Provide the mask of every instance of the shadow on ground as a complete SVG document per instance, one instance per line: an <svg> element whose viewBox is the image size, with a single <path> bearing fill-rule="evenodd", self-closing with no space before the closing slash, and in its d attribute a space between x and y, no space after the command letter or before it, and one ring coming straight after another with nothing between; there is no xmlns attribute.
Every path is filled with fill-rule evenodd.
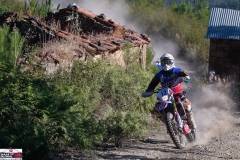
<svg viewBox="0 0 240 160"><path fill-rule="evenodd" d="M144 156L128 155L123 155L111 154L108 154L104 155L100 155L98 156L104 159L108 159L121 160L127 160L125 159L130 160L156 160L156 158L148 158ZM157 160L189 160L191 159L181 158L171 157L173 158L161 158Z"/></svg>
<svg viewBox="0 0 240 160"><path fill-rule="evenodd" d="M174 145L168 140L162 140L147 138L149 139L141 140L132 144L128 144L123 146L123 148L117 149L114 151L120 150L120 153L122 150L122 154L114 152L116 153L111 153L112 148L110 147L107 153L105 152L99 153L98 156L104 159L114 159L112 160L128 159L143 160L141 159L148 160L158 159L161 160L189 160L185 158L178 158L186 155L201 156L199 157L205 156L203 157L208 158L228 159L230 157L226 157L217 155L213 152L208 151L200 147L195 145L190 148L182 149L183 150L177 149L176 149ZM137 153L131 153L127 154L128 150L134 151L135 150L140 153L146 152L147 153L151 153L149 152L155 151L161 155L161 153L166 153L168 154L168 158L150 158L146 155L142 156L137 155Z"/></svg>
<svg viewBox="0 0 240 160"><path fill-rule="evenodd" d="M148 160L153 160L155 159L148 158L144 156L129 155L124 155L110 154L107 154L103 155L97 155L100 157L104 159L108 159L121 160L125 159L132 160L130 159L135 160L143 160L141 159Z"/></svg>

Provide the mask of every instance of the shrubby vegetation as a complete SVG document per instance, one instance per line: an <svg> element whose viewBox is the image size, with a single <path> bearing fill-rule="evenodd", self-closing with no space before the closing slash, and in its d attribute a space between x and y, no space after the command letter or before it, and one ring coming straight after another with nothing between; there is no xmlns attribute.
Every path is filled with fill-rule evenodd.
<svg viewBox="0 0 240 160"><path fill-rule="evenodd" d="M171 39L178 43L183 50L188 55L193 55L201 60L206 62L208 58L208 51L209 43L206 37L208 21L209 14L208 1L206 0L202 0L195 4L188 3L188 1L184 1L180 3L171 3L167 5L164 0L153 0L155 1L147 0L140 0L142 1L134 0L126 0L129 4L130 8L130 12L134 21L135 21L150 34L156 35L159 34Z"/></svg>
<svg viewBox="0 0 240 160"><path fill-rule="evenodd" d="M22 8L23 10L24 5L21 1L15 0L10 0L12 1L8 0L0 0L0 14L6 11L14 11L21 12Z"/></svg>
<svg viewBox="0 0 240 160"><path fill-rule="evenodd" d="M151 75L151 72L143 71L140 66L133 61L129 61L125 69L118 66L111 65L103 61L97 61L79 62L75 64L70 72L58 71L60 72L50 76L42 75L40 70L34 72L21 72L17 65L17 60L22 52L24 40L17 31L11 31L8 27L4 26L0 28L0 87L1 91L0 96L0 148L23 148L24 154L24 159L48 159L48 153L59 151L68 147L78 148L84 150L95 146L104 142L112 142L117 145L121 145L121 139L129 137L138 137L142 135L147 127L148 118L148 114L154 102L153 99L143 100L140 96ZM42 15L46 14L50 6L50 1L46 1L46 5L38 5L37 0L30 0L25 6L17 2L11 5L9 1L0 0L1 4L0 8L0 12L9 11L16 11L20 13L27 12L32 15ZM128 61L131 53L126 53ZM149 56L150 63L151 56Z"/></svg>
<svg viewBox="0 0 240 160"><path fill-rule="evenodd" d="M7 11L12 11L17 12L22 14L23 13L27 13L34 16L46 16L47 14L50 10L52 6L52 0L41 0L43 1L35 0L28 0L24 1L14 0L0 0L0 14Z"/></svg>
<svg viewBox="0 0 240 160"><path fill-rule="evenodd" d="M16 69L17 65L17 59L21 52L23 46L24 40L21 36L18 31L15 31L11 32L9 28L5 26L3 26L0 30L0 70L7 72L12 72Z"/></svg>
<svg viewBox="0 0 240 160"><path fill-rule="evenodd" d="M22 73L16 66L16 61L22 50L23 40L17 31L11 32L7 27L0 28L1 39L0 44L1 48L0 55L1 68L0 73L0 124L1 128L0 133L0 148L23 148L25 159L37 159L43 156L48 159L47 153L59 151L68 147L83 149L91 148L98 144L105 142L112 142L117 145L121 145L121 139L129 137L139 137L145 132L148 121L148 114L154 103L153 99L143 100L140 96L151 76L151 72L143 71L140 66L136 63L126 54L130 60L126 68L122 68L118 66L111 65L103 61L76 62L70 72L60 71L54 75L49 76L45 76L35 71L34 73L26 72Z"/></svg>
<svg viewBox="0 0 240 160"><path fill-rule="evenodd" d="M52 0L41 0L43 1L35 0L29 0L25 2L25 6L24 11L31 15L44 16L46 16L49 11L51 10L52 6Z"/></svg>

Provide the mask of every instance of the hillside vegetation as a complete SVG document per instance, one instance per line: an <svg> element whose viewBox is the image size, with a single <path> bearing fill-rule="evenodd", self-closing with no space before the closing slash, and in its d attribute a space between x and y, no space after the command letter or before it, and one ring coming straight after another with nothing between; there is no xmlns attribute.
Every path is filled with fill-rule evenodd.
<svg viewBox="0 0 240 160"><path fill-rule="evenodd" d="M204 62L208 62L208 55L209 41L205 38L206 36L208 24L209 13L208 0L202 0L197 3L192 4L187 1L180 1L178 4L173 2L166 4L164 0L140 0L142 1L134 0L127 0L130 7L130 11L132 16L132 20L137 22L148 34L157 35L161 35L176 42L182 49L182 53L183 53L187 56L192 57L192 56Z"/></svg>
<svg viewBox="0 0 240 160"><path fill-rule="evenodd" d="M20 13L26 13L35 16L46 16L49 11L51 10L52 4L52 0L41 0L43 1L35 0L24 0L26 1L18 0L0 0L0 15L2 12L9 11L14 11Z"/></svg>

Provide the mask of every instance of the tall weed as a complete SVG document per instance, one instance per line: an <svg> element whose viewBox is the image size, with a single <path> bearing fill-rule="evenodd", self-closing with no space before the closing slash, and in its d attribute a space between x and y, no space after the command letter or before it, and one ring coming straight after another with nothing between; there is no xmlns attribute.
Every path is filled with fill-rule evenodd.
<svg viewBox="0 0 240 160"><path fill-rule="evenodd" d="M44 0L40 2L37 0L29 0L25 1L25 12L27 12L31 15L38 16L43 16L41 17L47 16L47 13L50 12L52 5L52 0Z"/></svg>
<svg viewBox="0 0 240 160"><path fill-rule="evenodd" d="M15 30L16 31L10 31L9 27L5 26L1 27L0 28L0 68L1 71L10 72L16 69L17 65L17 60L22 51L24 40L21 36L19 32Z"/></svg>

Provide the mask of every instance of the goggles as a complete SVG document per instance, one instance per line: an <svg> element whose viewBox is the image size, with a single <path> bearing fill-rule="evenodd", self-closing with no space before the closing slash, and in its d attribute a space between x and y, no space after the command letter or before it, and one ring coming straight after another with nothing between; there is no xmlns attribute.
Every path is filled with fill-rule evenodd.
<svg viewBox="0 0 240 160"><path fill-rule="evenodd" d="M172 65L173 63L173 61L169 59L163 59L162 61L161 59L161 64L164 65Z"/></svg>

